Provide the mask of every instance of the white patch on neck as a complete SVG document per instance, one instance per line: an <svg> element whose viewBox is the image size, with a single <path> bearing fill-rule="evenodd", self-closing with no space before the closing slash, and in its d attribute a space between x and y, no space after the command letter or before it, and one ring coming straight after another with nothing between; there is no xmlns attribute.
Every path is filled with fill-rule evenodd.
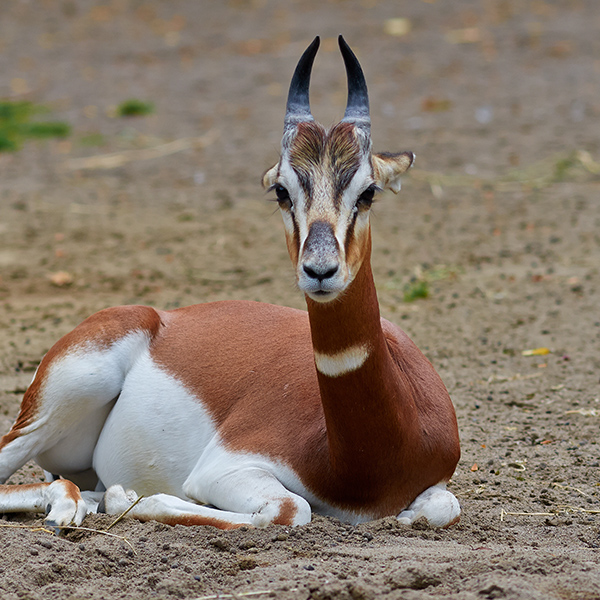
<svg viewBox="0 0 600 600"><path fill-rule="evenodd" d="M319 372L330 377L338 377L361 368L369 356L369 348L365 345L357 345L332 355L316 352L314 352L316 366Z"/></svg>

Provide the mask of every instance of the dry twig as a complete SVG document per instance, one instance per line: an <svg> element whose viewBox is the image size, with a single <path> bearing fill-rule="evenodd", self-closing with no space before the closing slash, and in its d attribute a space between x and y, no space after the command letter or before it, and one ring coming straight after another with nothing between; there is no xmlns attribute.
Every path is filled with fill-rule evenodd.
<svg viewBox="0 0 600 600"><path fill-rule="evenodd" d="M0 528L11 528L28 529L33 532L42 531L53 535L56 533L53 531L45 528L41 526L33 525L18 524L8 523L0 523Z"/></svg>
<svg viewBox="0 0 600 600"><path fill-rule="evenodd" d="M552 512L529 512L507 511L501 508L500 515L500 521L504 521L504 517L508 515L511 516L556 516L561 513L579 512L589 514L600 514L600 510L588 509L566 505L560 505Z"/></svg>
<svg viewBox="0 0 600 600"><path fill-rule="evenodd" d="M564 490L573 490L583 495L584 496L591 498L591 495L578 488L567 485L562 485L556 482L553 482L549 484L551 487L558 488Z"/></svg>
<svg viewBox="0 0 600 600"><path fill-rule="evenodd" d="M130 162L159 158L193 148L203 148L212 144L218 137L220 133L216 130L210 130L203 136L188 138L183 138L148 148L130 150L105 154L82 158L76 158L69 160L64 164L64 168L68 170L97 169L110 169L120 167Z"/></svg>
<svg viewBox="0 0 600 600"><path fill-rule="evenodd" d="M68 526L66 527L58 527L58 529L65 531L82 531L101 534L120 539L130 546L133 552L137 554L133 546L125 537L110 533L104 530L99 530L85 527L75 526ZM28 529L32 532L44 532L52 535L56 535L55 531L46 528L42 526L8 523L0 523L0 528Z"/></svg>
<svg viewBox="0 0 600 600"><path fill-rule="evenodd" d="M78 526L68 526L64 527L58 527L62 530L73 531L81 531L100 534L116 538L121 540L125 542L131 549L136 555L137 553L135 549L128 539L123 536L117 535L109 532L105 530L101 530L90 528Z"/></svg>
<svg viewBox="0 0 600 600"><path fill-rule="evenodd" d="M62 531L83 531L93 533L101 534L120 539L130 546L133 552L137 554L132 544L123 536L117 535L109 532L110 529L124 518L145 496L139 496L136 500L127 510L122 513L104 530L77 526L71 526L57 527ZM0 524L0 527L9 528L15 528L28 529L34 532L41 531L55 535L55 531L45 528L42 526L35 526L19 524L6 523L8 524Z"/></svg>
<svg viewBox="0 0 600 600"><path fill-rule="evenodd" d="M111 528L119 522L138 504L144 497L143 495L137 498L133 504L113 521L104 531L104 532L108 532Z"/></svg>
<svg viewBox="0 0 600 600"><path fill-rule="evenodd" d="M544 512L518 512L506 511L501 507L500 517L500 521L504 521L504 516L508 515L513 516L555 516L556 513Z"/></svg>

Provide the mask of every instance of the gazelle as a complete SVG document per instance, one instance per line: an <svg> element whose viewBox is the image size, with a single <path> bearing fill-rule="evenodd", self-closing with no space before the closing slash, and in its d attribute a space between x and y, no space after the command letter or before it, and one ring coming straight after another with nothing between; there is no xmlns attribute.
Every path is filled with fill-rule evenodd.
<svg viewBox="0 0 600 600"><path fill-rule="evenodd" d="M450 397L433 367L402 330L381 318L370 265L371 241L369 214L374 194L383 189L400 190L399 178L414 162L412 152L372 154L368 97L364 76L356 57L340 35L339 42L348 77L348 102L343 120L327 131L314 120L309 107L309 79L320 39L316 38L301 57L290 85L280 159L263 177L263 185L275 192L283 218L287 243L299 287L306 296L308 312L261 303L234 301L202 304L165 312L142 306L122 306L97 312L56 343L42 360L11 431L0 440L0 482L32 458L46 471L48 482L22 486L0 485L0 511L46 511L46 524L58 528L81 523L88 512L99 510L118 514L134 505L129 514L142 520L153 519L172 524L207 524L226 529L242 525L303 524L310 521L312 510L353 523L393 515L408 524L423 516L434 526L447 526L459 520L459 502L445 487L460 457L457 423Z"/></svg>

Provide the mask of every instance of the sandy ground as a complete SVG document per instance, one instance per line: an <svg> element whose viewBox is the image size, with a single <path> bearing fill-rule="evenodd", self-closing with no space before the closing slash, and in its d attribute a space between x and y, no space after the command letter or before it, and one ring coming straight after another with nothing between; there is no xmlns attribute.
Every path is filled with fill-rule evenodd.
<svg viewBox="0 0 600 600"><path fill-rule="evenodd" d="M453 397L461 429L462 458L451 485L463 508L461 524L444 531L399 526L392 517L354 528L321 516L305 527L230 531L123 520L103 535L112 518L89 516L83 525L96 531L74 531L58 538L39 528L41 521L21 515L0 521L0 598L71 599L242 597L297 599L495 598L600 599L600 449L598 442L600 411L600 11L595 0L516 1L267 1L50 0L4 2L0 22L0 97L41 102L74 128L67 140L28 144L20 153L0 154L0 429L7 432L37 362L55 341L93 311L112 305L138 302L169 308L208 300L243 298L303 307L305 301L295 289L279 217L258 186L261 173L277 159L287 85L298 55L317 32L324 38L312 85L312 112L327 125L340 118L345 100L345 79L334 36L342 32L360 57L370 85L375 149L415 151L419 159L400 196L383 195L373 211L374 269L383 314L403 327L436 365ZM130 120L114 118L114 106L131 96L155 103L154 115ZM404 287L414 278L428 279L430 297L404 303ZM40 471L28 464L10 482L39 481ZM523 356L523 350L548 347L550 354Z"/></svg>

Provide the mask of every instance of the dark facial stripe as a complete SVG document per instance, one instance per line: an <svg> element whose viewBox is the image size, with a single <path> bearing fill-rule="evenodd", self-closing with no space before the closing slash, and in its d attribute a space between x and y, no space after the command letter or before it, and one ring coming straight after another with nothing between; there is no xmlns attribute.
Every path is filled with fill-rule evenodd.
<svg viewBox="0 0 600 600"><path fill-rule="evenodd" d="M357 138L356 138L353 125L349 123L338 123L329 133L326 145L326 161L331 167L334 183L334 203L338 205L344 190L347 188L359 167L361 153Z"/></svg>
<svg viewBox="0 0 600 600"><path fill-rule="evenodd" d="M291 212L291 217L293 225L293 242L295 250L296 256L298 258L300 251L300 236L299 229L295 215Z"/></svg>
<svg viewBox="0 0 600 600"><path fill-rule="evenodd" d="M357 213L354 213L351 222L346 231L344 246L346 255L348 257L350 244L354 236L355 225L357 218Z"/></svg>
<svg viewBox="0 0 600 600"><path fill-rule="evenodd" d="M305 122L298 125L296 135L293 140L290 150L290 162L293 169L297 175L301 186L308 200L309 206L312 196L312 183L314 179L315 173L321 169L325 142L327 134L324 128L319 124L315 122Z"/></svg>

